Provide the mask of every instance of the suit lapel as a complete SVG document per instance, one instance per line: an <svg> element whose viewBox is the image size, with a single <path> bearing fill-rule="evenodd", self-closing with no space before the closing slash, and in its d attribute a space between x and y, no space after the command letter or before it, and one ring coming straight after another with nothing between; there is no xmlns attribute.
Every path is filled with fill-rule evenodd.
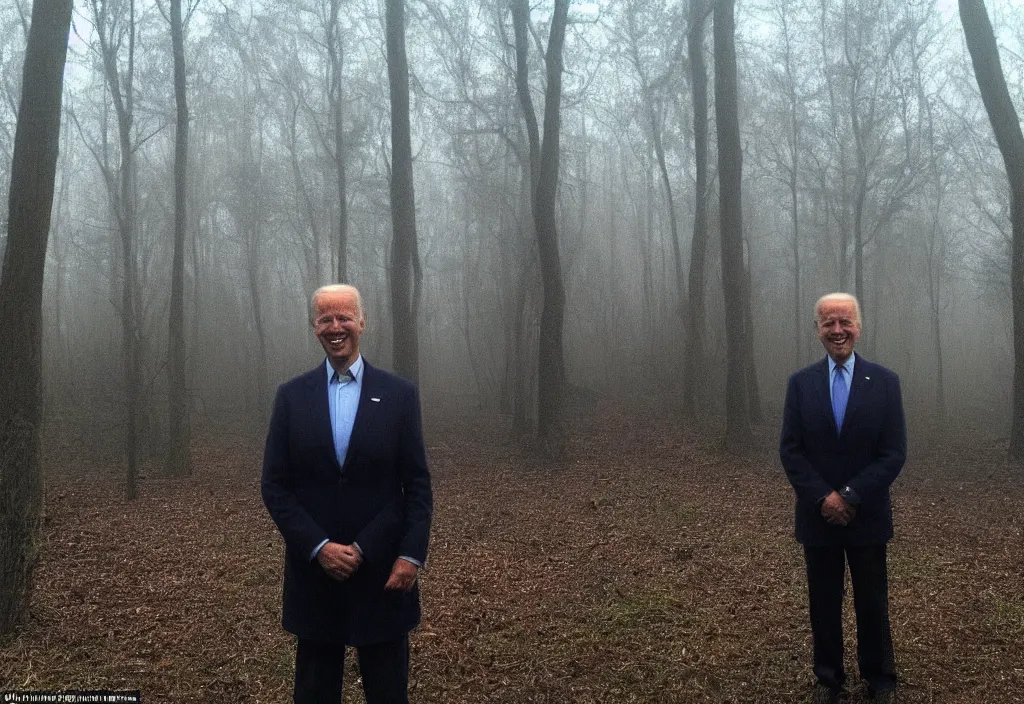
<svg viewBox="0 0 1024 704"><path fill-rule="evenodd" d="M312 421L319 446L327 449L331 464L336 468L340 469L337 460L334 444L333 428L331 422L326 367L322 364L310 372L309 383L311 398L311 405Z"/></svg>
<svg viewBox="0 0 1024 704"><path fill-rule="evenodd" d="M817 373L813 375L814 385L814 392L820 403L820 411L824 416L830 420L834 433L834 437L838 437L838 432L835 426L835 420L831 401L829 367L828 359L827 357L818 364Z"/></svg>
<svg viewBox="0 0 1024 704"><path fill-rule="evenodd" d="M380 375L363 357L363 379L361 384L359 400L342 472L347 470L359 453L361 442L367 428L371 427L378 408L381 402Z"/></svg>

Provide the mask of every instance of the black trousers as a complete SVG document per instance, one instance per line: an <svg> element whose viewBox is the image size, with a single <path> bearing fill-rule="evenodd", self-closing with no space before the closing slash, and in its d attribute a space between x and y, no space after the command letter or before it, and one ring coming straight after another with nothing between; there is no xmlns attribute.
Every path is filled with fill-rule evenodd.
<svg viewBox="0 0 1024 704"><path fill-rule="evenodd" d="M896 689L897 682L888 609L888 591L886 545L850 546L805 547L810 613L813 638L814 672L819 683L836 690L842 687L846 678L843 661L842 608L845 584L845 566L849 564L854 596L857 630L858 663L861 676L873 691L887 691Z"/></svg>
<svg viewBox="0 0 1024 704"><path fill-rule="evenodd" d="M294 692L294 704L339 704L342 700L342 686L344 669L345 645L312 641L301 638L297 640ZM396 640L356 648L366 704L408 704L409 640L406 634Z"/></svg>

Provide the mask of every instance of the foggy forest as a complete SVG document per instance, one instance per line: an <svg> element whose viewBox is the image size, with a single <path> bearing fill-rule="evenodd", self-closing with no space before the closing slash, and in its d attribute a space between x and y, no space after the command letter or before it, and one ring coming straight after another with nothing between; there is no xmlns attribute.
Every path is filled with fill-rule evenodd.
<svg viewBox="0 0 1024 704"><path fill-rule="evenodd" d="M850 290L861 299L865 322L863 353L898 370L911 412L1008 424L1012 369L1008 197L1003 166L977 87L953 5L874 0L861 3L806 2L742 3L737 12L736 45L743 174L743 234L758 382L765 408L778 404L787 374L821 355L811 325L813 302L829 290ZM316 362L318 347L308 328L308 297L319 284L345 280L363 290L369 317L366 356L387 367L393 363L388 280L391 243L389 103L384 19L378 3L325 2L203 3L184 9L189 132L188 191L184 267L186 385L196 425L263 426L275 385ZM565 298L564 357L569 383L605 389L674 406L690 383L704 412L721 411L726 335L719 257L713 89L703 110L712 125L703 262L694 260L695 162L692 60L687 50L688 10L684 2L571 3L564 52L557 220ZM137 339L145 442L159 442L166 426L168 319L174 223L175 100L167 6L119 1L76 4L68 58L60 154L44 292L46 412L89 423L97 442L114 442L125 417L122 316L130 314ZM534 374L543 289L529 209L528 141L516 90L515 37L505 2L411 2L407 33L414 180L420 382L425 406L440 402L508 411L521 376ZM24 2L3 9L0 184L8 178L28 9ZM1021 7L995 4L993 8L1009 88L1020 105L1024 85ZM530 89L541 118L544 107L543 47L551 9L539 6L531 16ZM703 316L699 373L684 375L690 315ZM709 19L698 41L710 85L714 83ZM127 273L118 218L131 217ZM129 203L120 202L119 177L132 169ZM128 313L122 300L125 276L135 279Z"/></svg>
<svg viewBox="0 0 1024 704"><path fill-rule="evenodd" d="M457 482L456 447L510 444L509 482L516 463L544 470L618 445L578 431L593 409L650 420L667 444L696 442L702 454L741 467L774 450L788 375L824 356L812 322L815 300L830 291L849 291L861 301L864 331L856 352L899 373L912 447L951 437L995 450L1000 463L1010 450L1016 369L1024 390L1024 356L1015 362L1013 264L1015 232L1006 158L981 92L961 14L987 12L1012 105L1024 107L1024 4L1012 0L792 0L493 0L73 0L59 108L59 140L39 302L41 455L48 478L97 470L120 506L161 504L170 477L202 487L212 447L246 444L244 481L258 481L259 456L276 386L325 358L310 328L310 294L321 285L345 281L363 292L368 323L361 350L365 358L418 384L436 476ZM0 2L0 195L14 203L15 144L34 8L30 0ZM541 694L458 696L428 681L426 701L659 701L658 695ZM0 224L1 277L15 280L14 210ZM661 701L776 701L710 687ZM64 479L47 479L47 522L65 499ZM273 597L280 582L275 553L266 548L272 568L258 578ZM790 500L780 484L778 531L788 537ZM245 695L220 690L217 701L251 701L256 684ZM0 672L26 677L8 650ZM608 504L588 494L580 508L600 513ZM645 421L608 420L643 436ZM1010 633L1024 633L1020 597ZM424 591L440 583L447 563L441 562ZM647 471L673 470L631 455ZM9 457L0 482L16 482ZM466 508L455 529L483 509ZM190 689L174 701L204 701ZM19 532L6 546L33 543Z"/></svg>

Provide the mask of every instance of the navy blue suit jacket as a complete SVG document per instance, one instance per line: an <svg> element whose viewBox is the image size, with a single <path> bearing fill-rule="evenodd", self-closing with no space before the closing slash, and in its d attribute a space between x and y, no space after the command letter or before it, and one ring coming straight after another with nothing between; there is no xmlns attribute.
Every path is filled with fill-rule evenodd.
<svg viewBox="0 0 1024 704"><path fill-rule="evenodd" d="M788 382L780 444L780 456L788 478L796 493L795 526L796 539L805 545L816 546L844 544L857 545L883 544L892 538L893 532L890 487L904 465L906 454L906 433L899 381L896 374L857 355L842 430L837 432L831 404L829 370L827 358L793 374ZM820 514L821 503L828 494L849 485L861 499L854 519L846 526L832 526Z"/></svg>
<svg viewBox="0 0 1024 704"><path fill-rule="evenodd" d="M408 592L385 592L384 587L396 558L400 555L426 562L432 510L432 493L422 434L419 399L412 383L369 365L364 359L364 376L349 447L343 466L338 464L334 447L327 392L327 375L323 364L283 384L278 389L266 441L262 477L262 499L286 542L282 627L302 638L359 646L396 639L417 625L420 617L418 585ZM352 578L339 582L328 575L315 559L309 559L313 549L325 539L345 544L359 543L364 560Z"/></svg>

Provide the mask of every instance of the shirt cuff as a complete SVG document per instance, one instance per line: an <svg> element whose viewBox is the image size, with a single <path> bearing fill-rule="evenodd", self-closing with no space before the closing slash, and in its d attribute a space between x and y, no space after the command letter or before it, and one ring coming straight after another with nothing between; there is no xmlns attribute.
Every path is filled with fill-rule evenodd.
<svg viewBox="0 0 1024 704"><path fill-rule="evenodd" d="M315 559L318 553L322 548L329 540L325 539L315 547L312 551L309 559L312 561Z"/></svg>
<svg viewBox="0 0 1024 704"><path fill-rule="evenodd" d="M423 568L423 563L416 559L409 556L401 555L398 558L406 561L411 563L418 568Z"/></svg>
<svg viewBox="0 0 1024 704"><path fill-rule="evenodd" d="M852 487L844 486L839 492L841 497L847 502L855 506L860 504L861 500L859 494Z"/></svg>

